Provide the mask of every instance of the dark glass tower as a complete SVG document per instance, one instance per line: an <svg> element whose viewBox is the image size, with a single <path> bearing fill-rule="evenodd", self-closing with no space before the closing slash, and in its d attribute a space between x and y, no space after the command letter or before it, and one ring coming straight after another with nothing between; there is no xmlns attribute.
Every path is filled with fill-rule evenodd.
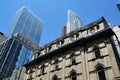
<svg viewBox="0 0 120 80"><path fill-rule="evenodd" d="M8 30L6 36L9 37L14 34L18 32L24 36L28 39L36 44L39 44L40 39L42 31L43 24L41 20L36 17L32 12L25 7L22 7L21 9L17 11L15 16L12 21ZM23 68L21 68L22 65L26 63L30 60L31 60L31 54L32 56L31 52L32 51L24 46L22 46L22 47L19 54L17 58L18 58L15 64L15 69L14 69L12 74L10 78L8 79L15 80L21 80L23 76L22 76L24 72Z"/></svg>
<svg viewBox="0 0 120 80"><path fill-rule="evenodd" d="M19 54L22 47L22 44L20 43L16 40L15 39L15 38L11 36L12 37L10 37L4 41L5 42L0 43L0 80L2 80L11 76L12 73L15 68L16 64L16 61L19 59L17 58Z"/></svg>

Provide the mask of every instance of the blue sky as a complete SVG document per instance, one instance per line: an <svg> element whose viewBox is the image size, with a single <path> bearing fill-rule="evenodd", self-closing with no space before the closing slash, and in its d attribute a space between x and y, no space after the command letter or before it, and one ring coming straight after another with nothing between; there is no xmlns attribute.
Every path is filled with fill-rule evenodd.
<svg viewBox="0 0 120 80"><path fill-rule="evenodd" d="M7 30L9 25L15 14L17 10L23 6L25 6L29 9L44 22L44 25L42 34L40 42L40 45L43 46L43 45L52 41L61 36L61 30L62 26L66 25L67 19L67 10L70 9L76 13L80 18L82 21L84 26L98 19L102 16L108 21L106 22L113 24L111 25L116 25L120 24L120 13L117 8L116 5L116 3L120 1L120 0L1 0L0 3L0 31L4 33L6 33Z"/></svg>

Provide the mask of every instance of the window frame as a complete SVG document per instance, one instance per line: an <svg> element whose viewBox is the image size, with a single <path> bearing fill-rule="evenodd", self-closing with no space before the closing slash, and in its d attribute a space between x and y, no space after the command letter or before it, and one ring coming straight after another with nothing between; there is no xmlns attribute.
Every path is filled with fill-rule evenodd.
<svg viewBox="0 0 120 80"><path fill-rule="evenodd" d="M71 64L74 65L76 64L76 55L73 53L72 52L70 59L71 57Z"/></svg>
<svg viewBox="0 0 120 80"><path fill-rule="evenodd" d="M58 70L59 68L59 60L57 59L55 59L54 64L55 70Z"/></svg>
<svg viewBox="0 0 120 80"><path fill-rule="evenodd" d="M52 79L53 80L59 80L58 76L56 75L54 75Z"/></svg>
<svg viewBox="0 0 120 80"><path fill-rule="evenodd" d="M103 66L100 65L96 67L97 74L98 78L98 80L107 80L106 78L105 71ZM101 74L102 77L100 77ZM103 79L103 78L104 78L105 79Z"/></svg>
<svg viewBox="0 0 120 80"><path fill-rule="evenodd" d="M95 31L95 27L91 27L93 28L90 28L90 33L93 34L94 34L96 30Z"/></svg>
<svg viewBox="0 0 120 80"><path fill-rule="evenodd" d="M44 74L45 72L45 65L42 65L41 68L41 72L39 73Z"/></svg>
<svg viewBox="0 0 120 80"><path fill-rule="evenodd" d="M77 80L77 75L75 71L74 71L72 72L71 72L70 76L70 80Z"/></svg>
<svg viewBox="0 0 120 80"><path fill-rule="evenodd" d="M95 58L100 58L101 54L100 53L100 49L97 47L95 48L94 49Z"/></svg>

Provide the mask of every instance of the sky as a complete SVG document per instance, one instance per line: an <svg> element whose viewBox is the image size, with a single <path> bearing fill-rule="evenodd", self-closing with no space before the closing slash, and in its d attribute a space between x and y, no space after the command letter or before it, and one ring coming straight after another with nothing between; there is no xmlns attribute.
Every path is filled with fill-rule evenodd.
<svg viewBox="0 0 120 80"><path fill-rule="evenodd" d="M5 34L13 18L18 10L23 6L25 6L30 10L38 17L44 22L44 24L40 41L40 44L38 45L42 46L52 41L61 36L61 30L62 26L65 26L67 22L67 13L68 9L72 10L74 12L78 15L82 22L84 26L102 17L103 16L106 20L106 21L114 26L120 24L120 13L117 7L116 8L116 3L120 1L120 0L0 0L0 32L2 32Z"/></svg>

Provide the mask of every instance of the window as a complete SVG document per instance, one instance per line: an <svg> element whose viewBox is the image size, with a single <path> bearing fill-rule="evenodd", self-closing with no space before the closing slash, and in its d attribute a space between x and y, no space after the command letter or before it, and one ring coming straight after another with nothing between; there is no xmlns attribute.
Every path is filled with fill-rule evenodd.
<svg viewBox="0 0 120 80"><path fill-rule="evenodd" d="M72 72L70 76L71 80L77 80L76 73L77 72Z"/></svg>
<svg viewBox="0 0 120 80"><path fill-rule="evenodd" d="M57 58L55 61L55 70L58 70L59 69L58 60Z"/></svg>
<svg viewBox="0 0 120 80"><path fill-rule="evenodd" d="M99 80L106 80L104 69L102 66L98 66L96 69L97 71Z"/></svg>
<svg viewBox="0 0 120 80"><path fill-rule="evenodd" d="M97 27L97 31L99 28L99 24Z"/></svg>
<svg viewBox="0 0 120 80"><path fill-rule="evenodd" d="M100 56L100 49L99 48L95 48L94 51L96 59L97 58L101 57Z"/></svg>
<svg viewBox="0 0 120 80"><path fill-rule="evenodd" d="M61 42L57 42L59 43L56 43L56 48L60 48L61 46Z"/></svg>
<svg viewBox="0 0 120 80"><path fill-rule="evenodd" d="M41 74L44 74L44 67L46 66L42 65L41 68Z"/></svg>
<svg viewBox="0 0 120 80"><path fill-rule="evenodd" d="M57 76L58 75L54 75L52 80L59 80Z"/></svg>
<svg viewBox="0 0 120 80"><path fill-rule="evenodd" d="M93 33L91 34L95 33L95 28L91 28L90 31L90 33Z"/></svg>
<svg viewBox="0 0 120 80"><path fill-rule="evenodd" d="M72 54L71 57L71 62L73 66L76 62L76 58L75 54Z"/></svg>
<svg viewBox="0 0 120 80"><path fill-rule="evenodd" d="M29 74L33 72L33 71L34 70L30 69L26 72Z"/></svg>
<svg viewBox="0 0 120 80"><path fill-rule="evenodd" d="M118 25L118 28L120 28L120 25Z"/></svg>
<svg viewBox="0 0 120 80"><path fill-rule="evenodd" d="M72 37L71 35L70 40L72 43L75 39L75 37L73 36Z"/></svg>

